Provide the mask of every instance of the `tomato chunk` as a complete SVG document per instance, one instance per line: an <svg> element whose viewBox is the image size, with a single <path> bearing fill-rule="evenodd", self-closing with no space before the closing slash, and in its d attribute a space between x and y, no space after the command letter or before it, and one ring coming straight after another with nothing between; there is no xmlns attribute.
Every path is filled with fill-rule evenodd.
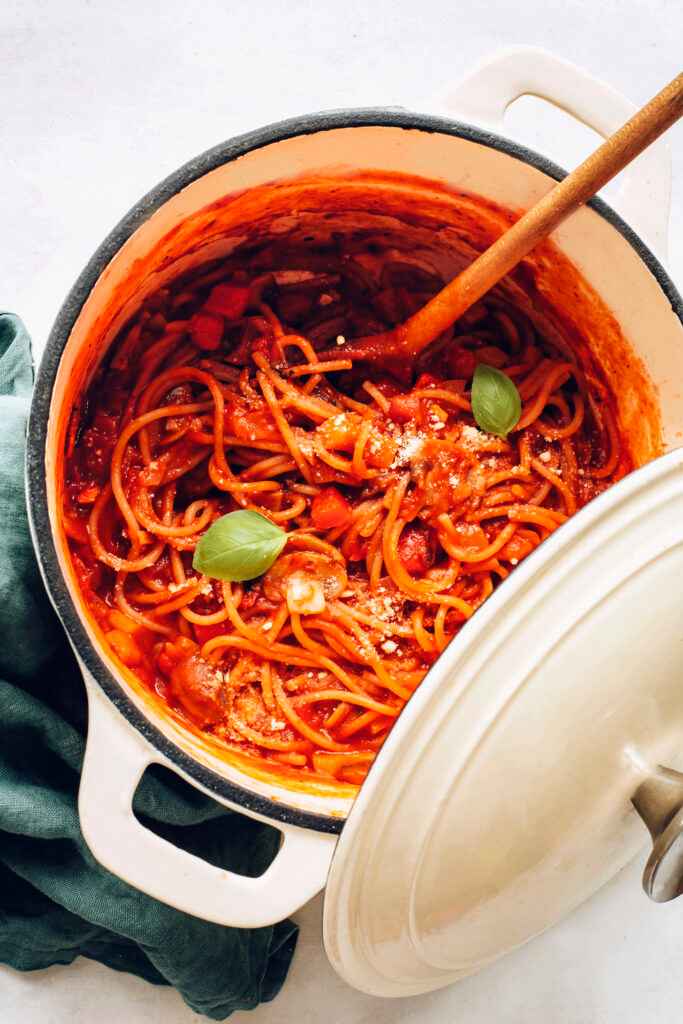
<svg viewBox="0 0 683 1024"><path fill-rule="evenodd" d="M174 697L191 716L203 726L221 721L225 713L222 699L223 683L222 673L198 654L192 654L175 664L171 672L170 689Z"/></svg>
<svg viewBox="0 0 683 1024"><path fill-rule="evenodd" d="M208 351L216 350L220 345L223 336L224 326L223 317L210 313L200 313L195 314L191 319L189 328L191 340L198 348Z"/></svg>
<svg viewBox="0 0 683 1024"><path fill-rule="evenodd" d="M416 525L408 525L403 531L398 543L398 553L404 568L413 575L418 575L427 571L434 563L436 555L436 542L434 534L430 528Z"/></svg>
<svg viewBox="0 0 683 1024"><path fill-rule="evenodd" d="M142 656L139 648L134 639L130 634L119 629L113 629L106 634L107 640L114 651L124 664L131 666L137 665L141 660Z"/></svg>
<svg viewBox="0 0 683 1024"><path fill-rule="evenodd" d="M247 286L231 284L219 284L214 286L204 305L204 310L208 313L218 314L228 319L232 320L241 318L244 314L248 303L250 290Z"/></svg>
<svg viewBox="0 0 683 1024"><path fill-rule="evenodd" d="M226 410L225 423L227 429L240 439L250 441L266 440L271 441L281 441L281 435L276 423L267 405L263 403L249 407L237 404Z"/></svg>
<svg viewBox="0 0 683 1024"><path fill-rule="evenodd" d="M350 504L343 494L335 487L331 486L322 489L314 498L312 503L311 516L313 525L316 529L325 530L346 526L351 520L352 509Z"/></svg>
<svg viewBox="0 0 683 1024"><path fill-rule="evenodd" d="M449 369L454 378L468 379L472 377L478 361L472 351L460 348L456 348L449 353L448 360Z"/></svg>
<svg viewBox="0 0 683 1024"><path fill-rule="evenodd" d="M389 417L396 422L402 424L410 422L416 422L420 415L420 398L412 394L404 394L393 397L390 402L389 413Z"/></svg>
<svg viewBox="0 0 683 1024"><path fill-rule="evenodd" d="M166 675L169 677L175 665L191 654L197 652L197 644L189 638L180 635L173 641L167 641L160 644L155 648L155 655L158 667Z"/></svg>

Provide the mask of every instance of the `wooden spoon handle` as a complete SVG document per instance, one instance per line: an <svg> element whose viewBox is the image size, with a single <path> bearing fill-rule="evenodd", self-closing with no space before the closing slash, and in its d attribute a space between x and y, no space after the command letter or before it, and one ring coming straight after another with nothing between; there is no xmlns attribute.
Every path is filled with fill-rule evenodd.
<svg viewBox="0 0 683 1024"><path fill-rule="evenodd" d="M621 128L607 140L577 168L558 184L456 278L394 332L405 355L415 355L438 336L497 283L566 218L591 197L683 115L683 73L678 76Z"/></svg>

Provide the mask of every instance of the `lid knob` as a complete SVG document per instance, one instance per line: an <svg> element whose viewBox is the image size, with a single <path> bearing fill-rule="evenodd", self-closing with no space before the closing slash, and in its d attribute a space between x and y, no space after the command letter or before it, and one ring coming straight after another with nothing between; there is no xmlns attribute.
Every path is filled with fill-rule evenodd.
<svg viewBox="0 0 683 1024"><path fill-rule="evenodd" d="M665 902L673 900L683 893L683 774L660 765L638 788L632 799L633 804L648 828L653 840L653 848L643 873L643 887L647 895L655 902Z"/></svg>

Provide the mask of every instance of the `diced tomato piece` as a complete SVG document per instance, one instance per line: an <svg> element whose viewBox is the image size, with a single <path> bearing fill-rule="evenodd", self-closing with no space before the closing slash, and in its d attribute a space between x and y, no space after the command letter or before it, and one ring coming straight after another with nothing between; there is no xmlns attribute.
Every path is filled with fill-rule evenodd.
<svg viewBox="0 0 683 1024"><path fill-rule="evenodd" d="M223 675L216 667L203 659L200 655L193 653L179 661L172 669L170 679L170 690L173 696L191 716L202 726L216 723L224 717L225 711L222 697L223 689Z"/></svg>
<svg viewBox="0 0 683 1024"><path fill-rule="evenodd" d="M222 635L228 631L225 621L216 624L204 625L194 623L193 628L197 642L201 647L207 642L217 636Z"/></svg>
<svg viewBox="0 0 683 1024"><path fill-rule="evenodd" d="M420 413L420 398L412 394L407 394L397 395L391 399L388 415L391 419L398 423L403 424L410 422L415 422L419 419Z"/></svg>
<svg viewBox="0 0 683 1024"><path fill-rule="evenodd" d="M249 300L250 289L246 286L231 284L218 284L212 290L203 307L206 312L220 315L230 320L240 319L244 314Z"/></svg>
<svg viewBox="0 0 683 1024"><path fill-rule="evenodd" d="M267 406L263 405L250 408L237 405L226 411L226 427L238 438L251 441L263 440L280 441L282 436Z"/></svg>
<svg viewBox="0 0 683 1024"><path fill-rule="evenodd" d="M398 447L398 443L395 439L388 435L377 432L371 435L366 445L364 452L364 457L367 463L371 466L382 469L386 469L391 466L395 458Z"/></svg>
<svg viewBox="0 0 683 1024"><path fill-rule="evenodd" d="M350 522L352 511L351 505L346 498L336 487L331 486L322 489L313 499L311 513L312 523L315 528L321 530L333 529L345 526Z"/></svg>
<svg viewBox="0 0 683 1024"><path fill-rule="evenodd" d="M107 632L106 637L110 645L116 654L125 665L132 666L137 665L141 660L142 656L139 648L132 636L124 631L118 629L114 629Z"/></svg>
<svg viewBox="0 0 683 1024"><path fill-rule="evenodd" d="M439 385L439 380L431 374L427 373L421 373L417 379L415 385L415 389L418 390Z"/></svg>
<svg viewBox="0 0 683 1024"><path fill-rule="evenodd" d="M162 643L155 648L155 654L158 667L164 673L169 676L176 665L191 654L197 651L197 644L189 638L180 635L173 641L167 641Z"/></svg>
<svg viewBox="0 0 683 1024"><path fill-rule="evenodd" d="M354 413L341 413L320 424L316 431L322 438L325 445L330 449L351 452L354 448L360 423L360 417Z"/></svg>
<svg viewBox="0 0 683 1024"><path fill-rule="evenodd" d="M223 336L224 322L222 317L211 313L195 313L191 319L189 329L192 342L200 349L210 351L216 350L220 345Z"/></svg>
<svg viewBox="0 0 683 1024"><path fill-rule="evenodd" d="M436 541L433 531L428 527L413 525L408 525L403 531L398 543L398 553L404 568L413 575L418 575L423 573L433 565L436 557Z"/></svg>
<svg viewBox="0 0 683 1024"><path fill-rule="evenodd" d="M455 348L448 354L448 361L449 369L454 378L468 379L473 376L477 363L474 353L469 350L460 348Z"/></svg>

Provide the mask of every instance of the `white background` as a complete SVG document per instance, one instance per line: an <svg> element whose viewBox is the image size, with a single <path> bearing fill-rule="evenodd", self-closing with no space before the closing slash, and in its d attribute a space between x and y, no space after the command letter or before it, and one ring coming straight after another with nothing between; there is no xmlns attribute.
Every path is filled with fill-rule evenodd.
<svg viewBox="0 0 683 1024"><path fill-rule="evenodd" d="M78 272L111 227L144 192L191 156L236 133L295 114L334 107L392 105L429 109L430 99L445 94L473 63L500 47L523 43L543 46L582 65L641 104L682 68L683 9L680 0L466 0L278 0L201 0L136 0L0 0L0 307L23 316L40 352L54 315ZM479 976L441 993L400 1002L379 1001L353 992L332 973L320 945L320 899L300 912L301 938L291 974L279 999L253 1013L233 1016L234 1024L305 1024L322 1019L331 1024L441 1024L646 1024L679 1020L683 1001L683 901L660 908L648 903L639 888L640 861L558 927ZM74 966L23 976L0 967L0 1021L4 1024L186 1024L197 1019L173 993L81 960ZM507 131L568 166L591 145L590 133L537 110L532 100L523 100L510 112ZM671 267L680 284L683 279L683 125L671 133L674 167Z"/></svg>

